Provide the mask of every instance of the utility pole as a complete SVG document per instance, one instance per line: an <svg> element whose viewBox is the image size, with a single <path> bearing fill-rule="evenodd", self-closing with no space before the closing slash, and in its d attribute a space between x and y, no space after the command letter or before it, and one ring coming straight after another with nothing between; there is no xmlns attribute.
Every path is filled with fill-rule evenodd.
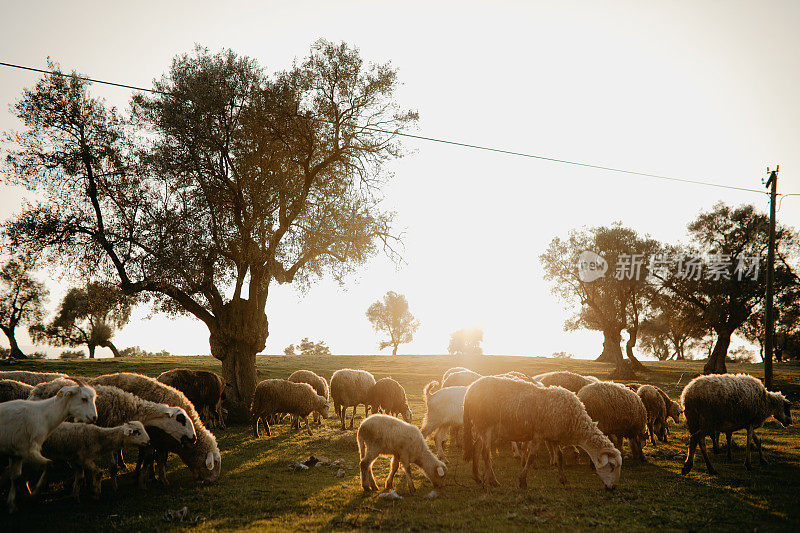
<svg viewBox="0 0 800 533"><path fill-rule="evenodd" d="M773 367L774 327L773 291L774 277L775 245L776 207L777 185L779 166L773 171L767 170L769 177L765 186L770 189L770 219L768 253L766 279L766 300L765 304L766 314L765 318L764 371L765 386L767 390L773 390Z"/></svg>

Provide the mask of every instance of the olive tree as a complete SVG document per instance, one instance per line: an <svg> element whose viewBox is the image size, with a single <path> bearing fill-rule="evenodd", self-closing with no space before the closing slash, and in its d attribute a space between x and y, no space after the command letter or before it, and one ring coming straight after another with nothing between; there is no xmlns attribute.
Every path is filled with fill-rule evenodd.
<svg viewBox="0 0 800 533"><path fill-rule="evenodd" d="M420 324L410 311L407 299L404 295L388 291L381 300L373 302L366 311L366 316L376 331L384 333L389 337L385 340L380 340L378 344L380 351L391 346L393 350L392 355L396 355L400 344L410 343Z"/></svg>
<svg viewBox="0 0 800 533"><path fill-rule="evenodd" d="M0 267L0 329L8 339L10 346L10 358L26 358L25 354L20 349L15 336L15 329L22 324L32 325L41 322L44 312L44 305L47 298L48 292L43 283L33 278L32 273L35 266L35 257L28 254L21 254L11 258Z"/></svg>
<svg viewBox="0 0 800 533"><path fill-rule="evenodd" d="M40 198L6 226L6 234L19 246L45 250L51 260L113 275L124 292L147 294L157 310L193 315L208 327L211 354L220 360L232 403L246 406L256 385L255 354L264 349L268 333L266 306L270 287L275 283L308 283L327 273L339 279L381 250L393 255L392 213L382 210L380 188L388 176L384 164L402 154L396 136L416 120L416 112L401 110L394 100L397 72L387 64L365 64L356 48L323 40L313 44L309 56L285 71L268 74L255 60L227 50L213 54L202 48L175 58L168 72L153 84L154 94L134 96L129 116L124 117L89 94L87 83L75 76L46 75L34 88L25 91L15 110L26 127L13 138L22 148L9 157L8 176L38 192Z"/></svg>

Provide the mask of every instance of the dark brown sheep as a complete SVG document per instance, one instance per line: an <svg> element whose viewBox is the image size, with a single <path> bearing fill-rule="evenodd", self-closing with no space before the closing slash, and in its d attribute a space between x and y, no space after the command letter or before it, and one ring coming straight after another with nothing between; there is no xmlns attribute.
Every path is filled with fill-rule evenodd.
<svg viewBox="0 0 800 533"><path fill-rule="evenodd" d="M367 405L369 405L372 413L376 413L381 411L394 416L401 415L406 422L411 422L412 414L408 404L404 388L394 379L387 377L379 380L372 386L367 395Z"/></svg>
<svg viewBox="0 0 800 533"><path fill-rule="evenodd" d="M224 429L224 412L221 404L225 399L225 393L226 383L220 375L210 371L177 368L165 372L158 376L157 380L182 392L194 406L204 424L211 428L218 426Z"/></svg>

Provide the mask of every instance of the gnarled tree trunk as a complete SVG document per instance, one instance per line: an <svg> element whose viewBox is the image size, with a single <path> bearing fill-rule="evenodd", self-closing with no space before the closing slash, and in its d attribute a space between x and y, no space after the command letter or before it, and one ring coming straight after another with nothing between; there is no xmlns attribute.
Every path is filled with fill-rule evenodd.
<svg viewBox="0 0 800 533"><path fill-rule="evenodd" d="M114 359L115 358L119 358L120 356L119 352L115 346L111 341L106 341L105 343L101 344L102 347L106 347L110 349L112 351Z"/></svg>
<svg viewBox="0 0 800 533"><path fill-rule="evenodd" d="M603 350L601 354L595 361L612 363L619 365L623 359L621 348L621 329L612 328L610 329L603 330L604 337Z"/></svg>
<svg viewBox="0 0 800 533"><path fill-rule="evenodd" d="M96 345L90 343L89 345L88 343L89 357L90 359L94 359L95 357L95 353Z"/></svg>
<svg viewBox="0 0 800 533"><path fill-rule="evenodd" d="M628 333L629 333L629 338L626 344L626 354L630 362L633 371L641 370L641 371L645 370L644 365L638 360L634 354L633 349L636 344L638 332L638 327L636 328L631 328Z"/></svg>
<svg viewBox="0 0 800 533"><path fill-rule="evenodd" d="M717 336L716 342L710 355L707 362L704 367L704 374L722 374L727 373L726 362L726 358L731 338L732 332L726 329L716 330Z"/></svg>
<svg viewBox="0 0 800 533"><path fill-rule="evenodd" d="M248 300L236 298L225 305L215 313L216 320L212 327L209 341L212 355L222 362L222 373L226 383L226 392L227 404L231 420L240 421L247 421L249 407L257 381L255 358L256 354L264 349L268 333L268 321L264 312Z"/></svg>
<svg viewBox="0 0 800 533"><path fill-rule="evenodd" d="M6 326L0 326L0 331L1 329L8 339L10 347L10 357L16 359L24 359L28 357L20 350L14 334L14 329L5 327Z"/></svg>

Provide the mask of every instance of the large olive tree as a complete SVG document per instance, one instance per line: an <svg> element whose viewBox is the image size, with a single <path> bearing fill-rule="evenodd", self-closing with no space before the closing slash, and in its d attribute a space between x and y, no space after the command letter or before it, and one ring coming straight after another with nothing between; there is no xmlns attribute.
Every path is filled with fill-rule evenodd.
<svg viewBox="0 0 800 533"><path fill-rule="evenodd" d="M124 118L88 93L86 81L47 74L32 90L26 90L16 109L26 128L14 137L22 148L9 157L9 176L38 192L41 198L5 227L15 244L48 250L50 259L89 270L104 269L128 293L146 293L162 311L191 314L209 327L211 355L221 360L233 403L247 404L256 384L255 354L264 349L269 330L265 307L272 283L308 282L327 272L338 278L382 249L392 252L391 214L380 208L380 187L386 177L385 162L401 155L396 135L416 120L416 113L399 109L392 96L398 84L396 73L389 65L364 64L356 48L318 40L307 57L289 70L268 75L255 60L227 51L213 54L202 48L175 58L167 74L154 83L155 94L134 96L130 116Z"/></svg>
<svg viewBox="0 0 800 533"><path fill-rule="evenodd" d="M32 276L35 265L35 257L29 254L20 254L11 258L0 266L0 329L7 337L10 347L10 358L26 358L25 354L21 350L16 339L15 330L20 324L27 324L32 325L40 322L44 314L44 305L48 296L48 291L42 282L38 281Z"/></svg>

